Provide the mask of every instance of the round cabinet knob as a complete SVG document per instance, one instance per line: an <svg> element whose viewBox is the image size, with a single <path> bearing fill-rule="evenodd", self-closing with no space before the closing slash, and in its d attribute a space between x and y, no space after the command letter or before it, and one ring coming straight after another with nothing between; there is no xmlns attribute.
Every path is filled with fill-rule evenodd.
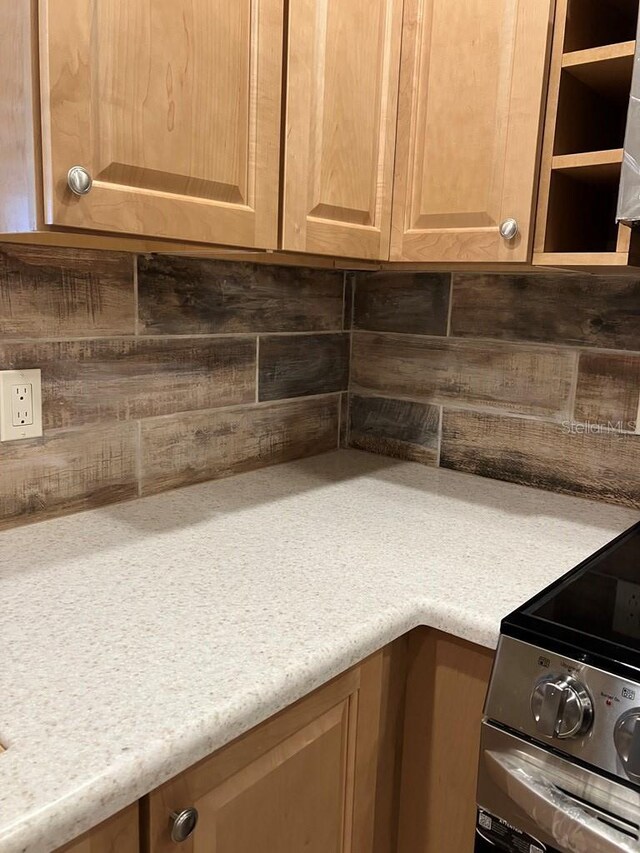
<svg viewBox="0 0 640 853"><path fill-rule="evenodd" d="M618 720L614 728L614 743L626 774L633 781L640 782L640 708L635 708L622 715Z"/></svg>
<svg viewBox="0 0 640 853"><path fill-rule="evenodd" d="M517 220L513 218L506 218L500 225L500 235L507 240L513 240L519 234L519 228Z"/></svg>
<svg viewBox="0 0 640 853"><path fill-rule="evenodd" d="M198 812L196 808L192 807L180 811L171 813L171 841L179 843L186 841L195 829L198 821Z"/></svg>
<svg viewBox="0 0 640 853"><path fill-rule="evenodd" d="M593 720L593 706L592 701L585 687L573 678L559 675L548 675L538 681L531 696L531 708L538 731L546 737L563 739L580 736L587 732Z"/></svg>
<svg viewBox="0 0 640 853"><path fill-rule="evenodd" d="M76 195L82 195L86 194L91 190L93 181L91 176L88 171L81 166L71 166L68 173L67 180L69 189Z"/></svg>

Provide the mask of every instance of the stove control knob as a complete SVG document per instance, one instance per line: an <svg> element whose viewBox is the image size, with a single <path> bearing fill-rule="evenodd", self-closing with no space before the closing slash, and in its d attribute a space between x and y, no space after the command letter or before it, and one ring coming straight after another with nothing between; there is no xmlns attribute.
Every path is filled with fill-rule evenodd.
<svg viewBox="0 0 640 853"><path fill-rule="evenodd" d="M593 719L593 704L585 687L571 676L550 675L538 680L531 697L531 708L538 731L547 738L567 739L585 734L590 727Z"/></svg>
<svg viewBox="0 0 640 853"><path fill-rule="evenodd" d="M619 718L614 728L614 743L626 774L631 780L636 782L640 781L640 707L628 711Z"/></svg>

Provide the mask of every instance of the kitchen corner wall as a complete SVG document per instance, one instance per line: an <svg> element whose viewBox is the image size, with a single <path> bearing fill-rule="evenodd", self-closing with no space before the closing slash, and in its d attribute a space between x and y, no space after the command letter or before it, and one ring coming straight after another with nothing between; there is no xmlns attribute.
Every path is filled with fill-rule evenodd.
<svg viewBox="0 0 640 853"><path fill-rule="evenodd" d="M544 275L364 273L350 276L350 287L354 288L349 443L353 447L419 462L640 508L640 278L579 275Z"/></svg>
<svg viewBox="0 0 640 853"><path fill-rule="evenodd" d="M42 369L44 438L0 445L0 527L101 505L329 450L338 446L343 405L345 428L350 336L344 332L344 273L176 258L147 258L115 253L5 245L0 248L0 369L38 367Z"/></svg>

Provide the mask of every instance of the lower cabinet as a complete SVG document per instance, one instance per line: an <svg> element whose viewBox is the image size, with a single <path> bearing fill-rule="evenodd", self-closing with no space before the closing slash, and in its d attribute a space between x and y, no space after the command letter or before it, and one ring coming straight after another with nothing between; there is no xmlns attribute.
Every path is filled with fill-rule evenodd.
<svg viewBox="0 0 640 853"><path fill-rule="evenodd" d="M60 849L55 853L139 853L140 849L139 830L139 811L138 802L125 809L76 840Z"/></svg>
<svg viewBox="0 0 640 853"><path fill-rule="evenodd" d="M375 806L383 708L382 702L389 652L380 652L151 793L143 804L148 822L150 853L175 853L178 848L193 853L322 853L367 853L374 850ZM197 825L182 844L176 844L171 837L175 816L195 807L198 813Z"/></svg>
<svg viewBox="0 0 640 853"><path fill-rule="evenodd" d="M161 786L140 801L99 826L57 853L303 853L470 853L475 817L475 784L481 715L493 656L491 652L430 629L418 628Z"/></svg>

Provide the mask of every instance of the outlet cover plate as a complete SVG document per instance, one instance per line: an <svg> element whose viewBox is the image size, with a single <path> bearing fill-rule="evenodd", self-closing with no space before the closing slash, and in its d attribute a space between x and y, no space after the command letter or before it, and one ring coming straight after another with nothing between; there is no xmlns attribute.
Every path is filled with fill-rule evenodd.
<svg viewBox="0 0 640 853"><path fill-rule="evenodd" d="M40 369L28 369L24 370L14 370L0 371L0 441L3 442L38 437L42 435L42 412L41 373ZM33 422L29 424L14 426L12 410L12 391L14 387L20 385L30 385L32 394Z"/></svg>

